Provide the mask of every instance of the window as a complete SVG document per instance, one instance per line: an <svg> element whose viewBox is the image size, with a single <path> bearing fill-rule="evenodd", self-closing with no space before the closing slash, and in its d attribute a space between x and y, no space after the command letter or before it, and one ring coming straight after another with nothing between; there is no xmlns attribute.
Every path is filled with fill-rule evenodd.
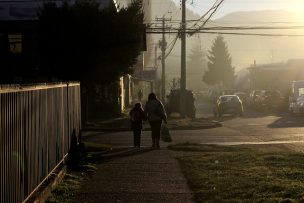
<svg viewBox="0 0 304 203"><path fill-rule="evenodd" d="M303 96L304 94L304 88L299 88L299 96Z"/></svg>
<svg viewBox="0 0 304 203"><path fill-rule="evenodd" d="M8 34L8 38L9 44L10 53L21 53L22 51L22 35L19 33L15 33L13 34Z"/></svg>

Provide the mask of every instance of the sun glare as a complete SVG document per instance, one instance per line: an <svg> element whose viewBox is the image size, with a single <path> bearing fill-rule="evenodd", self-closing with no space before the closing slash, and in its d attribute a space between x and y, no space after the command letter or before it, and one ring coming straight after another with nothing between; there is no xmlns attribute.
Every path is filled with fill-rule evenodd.
<svg viewBox="0 0 304 203"><path fill-rule="evenodd" d="M290 3L289 10L295 12L297 14L297 18L298 18L300 22L304 23L304 11L303 13L304 7L304 1L302 0L295 0L294 3Z"/></svg>

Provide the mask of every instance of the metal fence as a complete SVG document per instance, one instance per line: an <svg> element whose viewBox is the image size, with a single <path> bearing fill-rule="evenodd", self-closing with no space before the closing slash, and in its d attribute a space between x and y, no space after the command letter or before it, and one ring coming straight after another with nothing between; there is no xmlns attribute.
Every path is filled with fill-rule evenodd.
<svg viewBox="0 0 304 203"><path fill-rule="evenodd" d="M26 87L22 86L1 86L0 91L0 203L15 203L23 202L65 157L68 153L72 132L79 136L81 125L81 119L80 110L81 106L80 99L80 83L62 83L60 84L48 84L36 86L30 86Z"/></svg>

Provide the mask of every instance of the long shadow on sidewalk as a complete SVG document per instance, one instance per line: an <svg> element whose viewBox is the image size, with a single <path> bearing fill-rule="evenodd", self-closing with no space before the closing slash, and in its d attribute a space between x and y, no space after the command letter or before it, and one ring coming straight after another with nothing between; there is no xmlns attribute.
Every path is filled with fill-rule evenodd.
<svg viewBox="0 0 304 203"><path fill-rule="evenodd" d="M187 181L183 175L178 160L174 157L175 153L165 148L161 148L160 150L147 147L141 148L126 148L116 153L102 154L95 154L96 160L101 160L101 162L96 164L97 171L92 178L87 180L82 184L81 189L76 202L85 202L89 203L102 202L117 202L152 203L167 202L182 203L193 202L192 199L193 194L187 185Z"/></svg>
<svg viewBox="0 0 304 203"><path fill-rule="evenodd" d="M118 150L115 152L106 153L102 152L95 152L97 153L91 152L89 158L88 156L88 161L96 164L103 163L103 162L111 160L113 158L130 156L137 155L149 152L158 149L156 149L149 147L144 147L140 148L126 148Z"/></svg>

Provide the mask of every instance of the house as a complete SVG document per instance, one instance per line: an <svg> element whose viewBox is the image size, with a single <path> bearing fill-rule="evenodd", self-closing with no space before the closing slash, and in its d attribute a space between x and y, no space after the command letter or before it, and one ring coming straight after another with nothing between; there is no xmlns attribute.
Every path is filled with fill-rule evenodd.
<svg viewBox="0 0 304 203"><path fill-rule="evenodd" d="M141 91L143 92L143 100L146 100L149 93L153 91L157 91L156 85L157 77L155 63L153 59L155 52L155 46L146 46L141 55L139 55L137 62L133 67L134 71L130 76L130 81L129 88L126 92L130 93L125 96L125 106L129 106L138 101L138 92ZM152 3L157 3L150 0L142 0L143 4L143 10L146 22L150 22L152 19ZM118 2L120 7L127 7L131 2L131 0L119 0ZM145 40L147 45L153 44L153 40L151 35L147 35Z"/></svg>
<svg viewBox="0 0 304 203"><path fill-rule="evenodd" d="M47 81L50 78L43 78L39 68L35 63L37 59L33 50L37 46L35 38L35 32L37 28L38 13L43 4L51 2L59 6L66 2L71 5L75 3L75 0L70 0L66 1L60 0L44 1L46 0L24 1L10 1L0 2L0 64L3 72L0 75L0 83L34 83ZM83 114L87 118L92 116L92 115L103 116L103 112L110 111L116 114L120 113L134 101L134 93L138 87L138 81L146 81L146 79L140 75L145 72L144 68L144 60L145 56L143 53L139 58L138 62L135 68L136 75L134 76L127 75L120 78L117 82L103 86L96 84L93 90L85 87L82 92L87 95L82 97L83 103L87 105ZM98 0L101 7L107 7L111 2L118 3L114 0ZM150 84L151 80L146 82ZM89 105L91 109L87 109Z"/></svg>
<svg viewBox="0 0 304 203"><path fill-rule="evenodd" d="M42 77L39 68L36 64L37 58L35 55L35 47L37 46L36 33L38 21L38 13L45 3L53 3L59 6L66 2L71 5L75 3L75 0L70 0L66 1L62 0L42 0L26 1L23 0L19 1L0 1L0 65L2 70L2 74L0 74L0 83L25 83L44 82L48 79ZM109 5L113 0L99 0L100 6L105 7Z"/></svg>
<svg viewBox="0 0 304 203"><path fill-rule="evenodd" d="M259 65L255 63L255 64L248 68L249 72L250 89L260 89L275 90L279 90L284 93L287 93L290 85L292 81L297 80L304 80L304 59L290 59L285 63L277 63L263 64Z"/></svg>

